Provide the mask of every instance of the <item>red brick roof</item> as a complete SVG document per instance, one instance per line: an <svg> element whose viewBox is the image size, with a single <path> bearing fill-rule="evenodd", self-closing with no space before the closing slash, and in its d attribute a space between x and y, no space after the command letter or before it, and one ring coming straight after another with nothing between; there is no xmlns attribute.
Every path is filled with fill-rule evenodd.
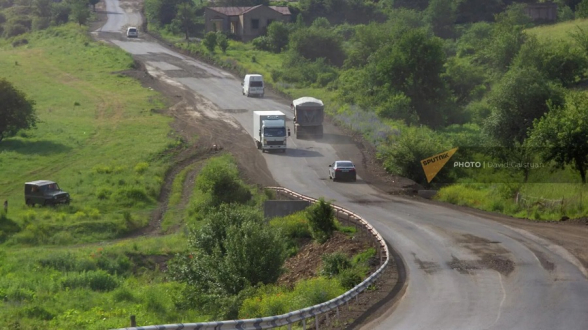
<svg viewBox="0 0 588 330"><path fill-rule="evenodd" d="M242 14L257 8L264 5L259 5L252 7L207 7L210 9L225 15L228 16L238 16ZM272 6L268 7L284 15L291 15L290 11L289 11L288 7Z"/></svg>

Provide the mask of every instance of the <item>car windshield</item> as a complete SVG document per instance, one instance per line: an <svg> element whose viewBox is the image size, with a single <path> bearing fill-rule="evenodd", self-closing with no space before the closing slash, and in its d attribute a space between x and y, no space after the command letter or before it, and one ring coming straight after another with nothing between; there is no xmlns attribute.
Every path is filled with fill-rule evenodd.
<svg viewBox="0 0 588 330"><path fill-rule="evenodd" d="M261 81L250 81L250 87L263 87L263 82Z"/></svg>
<svg viewBox="0 0 588 330"><path fill-rule="evenodd" d="M57 184L48 184L50 185L45 185L40 187L40 190L43 192L51 192L58 191L60 190Z"/></svg>
<svg viewBox="0 0 588 330"><path fill-rule="evenodd" d="M337 162L336 165L337 168L352 168L355 166L350 162Z"/></svg>
<svg viewBox="0 0 588 330"><path fill-rule="evenodd" d="M284 137L285 135L285 128L281 127L276 127L278 128L265 128L264 132L264 136L267 137Z"/></svg>

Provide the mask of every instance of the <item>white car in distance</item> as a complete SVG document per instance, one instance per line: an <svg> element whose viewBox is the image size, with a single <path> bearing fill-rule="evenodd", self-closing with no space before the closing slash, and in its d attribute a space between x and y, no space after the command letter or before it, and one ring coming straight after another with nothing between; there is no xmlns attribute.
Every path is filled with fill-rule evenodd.
<svg viewBox="0 0 588 330"><path fill-rule="evenodd" d="M135 27L128 27L127 29L126 36L130 38L133 37L137 38L138 36L138 29Z"/></svg>

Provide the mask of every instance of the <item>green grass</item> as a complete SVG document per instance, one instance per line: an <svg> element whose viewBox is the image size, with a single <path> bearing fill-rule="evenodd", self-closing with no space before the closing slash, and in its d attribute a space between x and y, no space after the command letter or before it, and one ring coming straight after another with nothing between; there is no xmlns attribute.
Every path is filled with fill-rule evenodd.
<svg viewBox="0 0 588 330"><path fill-rule="evenodd" d="M185 223L184 219L187 215L186 209L187 205L182 208L180 208L184 186L188 173L196 169L196 167L201 166L201 162L198 162L184 168L174 179L172 186L172 191L170 195L166 211L161 225L164 232L168 232L171 228L177 227Z"/></svg>
<svg viewBox="0 0 588 330"><path fill-rule="evenodd" d="M578 218L588 216L588 186L580 184L562 183L529 183L521 186L498 183L496 184L456 184L440 189L434 199L454 204L471 207L487 211L500 213L520 218L526 218L536 220L548 220L555 221L559 220L564 216L571 218Z"/></svg>
<svg viewBox="0 0 588 330"><path fill-rule="evenodd" d="M567 39L571 39L570 33L576 31L578 27L586 31L588 28L588 19L575 19L577 20L568 21L556 24L540 26L528 29L526 31L528 34L536 36L540 40L546 41L548 40L552 40L556 42Z"/></svg>
<svg viewBox="0 0 588 330"><path fill-rule="evenodd" d="M168 165L166 151L181 144L170 137L169 118L156 114L150 110L163 107L162 98L154 91L144 88L135 80L116 72L133 68L133 58L119 49L91 41L82 30L74 25L67 25L26 36L30 44L14 48L6 43L0 47L0 73L36 102L36 108L40 121L38 129L21 132L18 136L0 141L0 162L3 166L0 181L0 200L9 199L9 217L24 227L23 231L12 238L13 243L34 244L63 244L93 241L117 237L148 222L150 210L154 208L165 170ZM70 207L46 208L27 208L24 203L23 182L40 179L56 180L62 188L71 194L73 201Z"/></svg>
<svg viewBox="0 0 588 330"><path fill-rule="evenodd" d="M204 321L207 317L194 310L180 310L173 299L183 290L183 284L168 281L160 269L170 257L187 249L187 238L181 234L143 238L111 240L147 223L156 202L165 172L170 165L174 150L183 143L170 132L169 119L150 110L164 107L163 98L154 91L144 88L136 81L116 72L133 68L133 59L122 50L92 41L83 29L72 24L25 36L29 44L15 48L0 38L0 74L36 101L40 122L36 130L26 131L0 142L0 200L9 199L9 214L0 216L0 297L0 329L104 329L128 326L130 315L136 315L138 325ZM23 182L38 179L55 180L72 195L73 201L70 207L45 208L24 206ZM174 194L173 204L180 198Z"/></svg>
<svg viewBox="0 0 588 330"><path fill-rule="evenodd" d="M53 329L81 328L88 329L103 329L123 327L129 324L129 315L135 314L140 325L180 322L194 322L204 320L196 311L178 311L173 301L173 294L181 289L183 285L173 282L168 282L158 268L158 263L185 249L186 241L182 235L169 235L164 237L135 239L100 245L85 246L74 249L59 247L37 247L3 250L0 255L0 329L34 329L38 328Z"/></svg>

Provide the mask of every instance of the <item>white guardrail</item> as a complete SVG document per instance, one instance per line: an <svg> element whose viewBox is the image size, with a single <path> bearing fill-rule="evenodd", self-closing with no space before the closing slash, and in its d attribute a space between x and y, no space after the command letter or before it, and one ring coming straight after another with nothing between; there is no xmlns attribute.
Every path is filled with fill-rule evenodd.
<svg viewBox="0 0 588 330"><path fill-rule="evenodd" d="M339 307L347 303L352 299L355 298L378 279L388 265L390 255L387 244L379 233L366 221L357 215L345 209L332 204L338 219L358 224L364 230L371 235L377 244L377 250L380 260L380 267L362 282L350 290L339 296L329 301L285 314L261 318L238 320L205 322L201 323L193 323L158 325L122 328L117 330L191 330L246 330L269 329L288 325L290 330L292 324L302 321L303 329L306 329L306 320L310 318L315 318L315 325L317 330L319 327L319 316L334 310L339 314ZM288 197L315 203L317 199L302 195L285 188L279 187L270 187L268 188Z"/></svg>

